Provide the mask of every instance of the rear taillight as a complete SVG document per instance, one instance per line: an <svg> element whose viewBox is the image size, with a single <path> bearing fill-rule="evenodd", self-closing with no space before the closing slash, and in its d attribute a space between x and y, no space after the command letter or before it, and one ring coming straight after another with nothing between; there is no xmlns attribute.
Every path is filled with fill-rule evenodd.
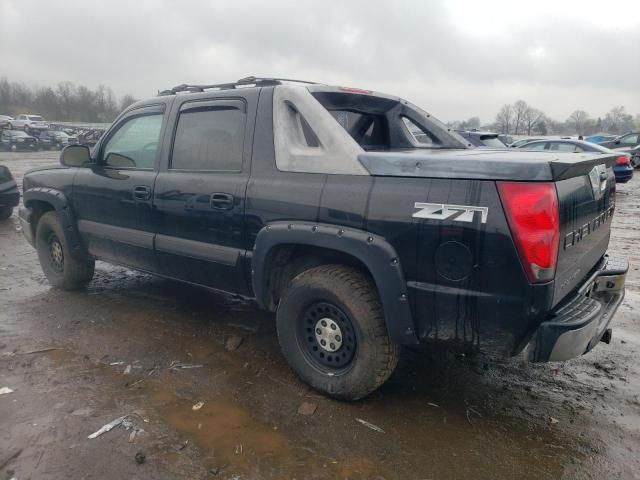
<svg viewBox="0 0 640 480"><path fill-rule="evenodd" d="M552 280L554 276L557 260L559 240L559 213L556 189L554 183L497 182L498 188L513 239L528 280L532 283L542 283Z"/></svg>
<svg viewBox="0 0 640 480"><path fill-rule="evenodd" d="M630 163L630 159L628 156L624 155L620 156L618 156L615 163L618 165L629 165Z"/></svg>

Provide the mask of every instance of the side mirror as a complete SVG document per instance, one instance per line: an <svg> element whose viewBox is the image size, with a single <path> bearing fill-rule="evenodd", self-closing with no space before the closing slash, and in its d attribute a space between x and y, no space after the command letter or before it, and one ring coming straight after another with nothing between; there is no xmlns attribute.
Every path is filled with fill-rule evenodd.
<svg viewBox="0 0 640 480"><path fill-rule="evenodd" d="M81 167L91 162L90 151L88 146L84 145L70 145L65 147L60 156L60 162L63 166L72 167Z"/></svg>

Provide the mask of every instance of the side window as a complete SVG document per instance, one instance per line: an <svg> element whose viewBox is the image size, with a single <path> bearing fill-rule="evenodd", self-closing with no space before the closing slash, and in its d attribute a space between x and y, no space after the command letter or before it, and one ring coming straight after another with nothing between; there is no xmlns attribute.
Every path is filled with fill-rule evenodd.
<svg viewBox="0 0 640 480"><path fill-rule="evenodd" d="M577 145L576 144L574 152L576 153L580 153L584 152L584 149L581 147Z"/></svg>
<svg viewBox="0 0 640 480"><path fill-rule="evenodd" d="M576 147L572 144L568 143L551 143L551 148L549 149L553 151L568 152L574 152Z"/></svg>
<svg viewBox="0 0 640 480"><path fill-rule="evenodd" d="M639 143L638 140L639 135L637 134L631 134L626 136L621 139L621 143L627 145L635 145Z"/></svg>
<svg viewBox="0 0 640 480"><path fill-rule="evenodd" d="M524 149L531 150L543 150L547 149L548 143L540 142L542 143L538 143L528 146L530 145L526 145L522 148Z"/></svg>
<svg viewBox="0 0 640 480"><path fill-rule="evenodd" d="M217 107L207 107L195 110L188 110L180 113L176 130L171 161L170 169L210 171L240 171L242 167L243 146L246 116L244 112L238 108L226 105Z"/></svg>
<svg viewBox="0 0 640 480"><path fill-rule="evenodd" d="M427 133L413 122L413 121L406 117L402 117L403 122L410 134L417 143L425 145L433 145L433 141Z"/></svg>
<svg viewBox="0 0 640 480"><path fill-rule="evenodd" d="M102 157L105 165L117 168L137 168L146 169L153 168L156 160L163 117L163 113L155 113L131 118L121 125L107 142L104 148Z"/></svg>

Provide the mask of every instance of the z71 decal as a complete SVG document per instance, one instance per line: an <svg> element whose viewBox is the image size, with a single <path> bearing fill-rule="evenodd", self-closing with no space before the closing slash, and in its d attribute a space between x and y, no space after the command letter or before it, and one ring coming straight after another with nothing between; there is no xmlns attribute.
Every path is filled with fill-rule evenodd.
<svg viewBox="0 0 640 480"><path fill-rule="evenodd" d="M420 218L436 220L445 220L450 219L454 221L471 223L476 212L480 213L481 223L487 223L488 207L469 206L428 203L421 203L415 202L414 207L419 210L412 215L413 218Z"/></svg>

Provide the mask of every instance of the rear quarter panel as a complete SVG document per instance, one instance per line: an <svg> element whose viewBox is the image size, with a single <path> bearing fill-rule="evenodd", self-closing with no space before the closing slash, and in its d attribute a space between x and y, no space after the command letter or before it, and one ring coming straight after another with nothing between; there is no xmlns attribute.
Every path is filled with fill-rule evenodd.
<svg viewBox="0 0 640 480"><path fill-rule="evenodd" d="M422 340L446 341L501 354L512 354L540 321L550 302L551 286L532 287L527 282L513 243L494 181L387 177L377 177L371 192L367 215L367 230L384 236L398 251L407 282L408 291L419 336ZM414 207L415 202L488 207L486 223L482 223L481 214L476 212L471 223L456 221L456 215L446 219L425 219L411 216L420 209Z"/></svg>

